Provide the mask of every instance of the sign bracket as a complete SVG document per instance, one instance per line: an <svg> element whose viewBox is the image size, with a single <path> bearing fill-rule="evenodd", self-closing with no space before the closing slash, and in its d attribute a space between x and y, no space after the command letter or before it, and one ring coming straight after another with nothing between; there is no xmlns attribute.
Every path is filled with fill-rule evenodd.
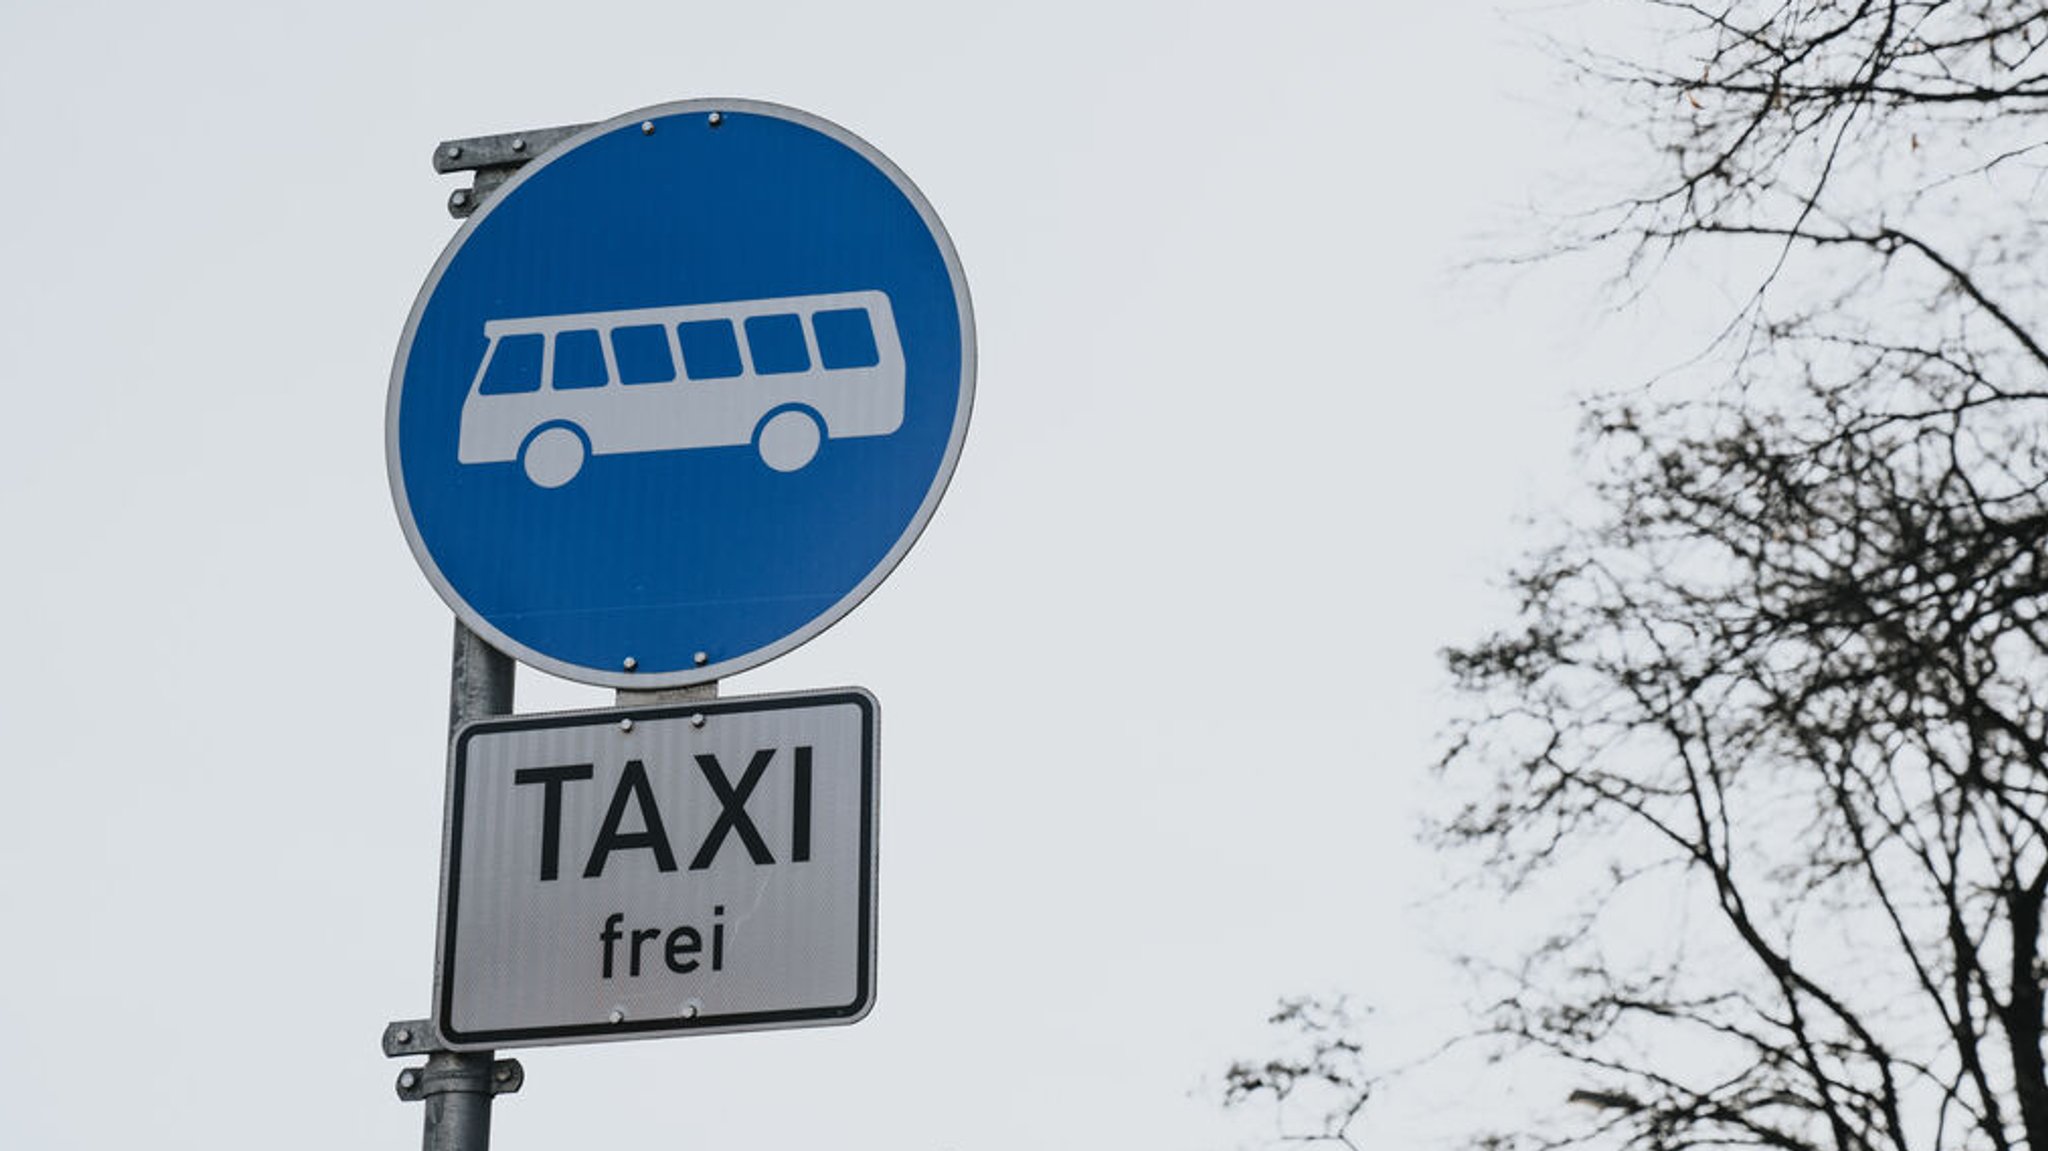
<svg viewBox="0 0 2048 1151"><path fill-rule="evenodd" d="M711 680L703 683L674 688L647 690L619 689L615 691L615 704L619 707L656 706L664 704L693 702L718 698L718 680Z"/></svg>
<svg viewBox="0 0 2048 1151"><path fill-rule="evenodd" d="M410 1055L431 1055L436 1049L432 1041L430 1022L424 1019L395 1021L387 1025L381 1042L385 1056L395 1058Z"/></svg>
<svg viewBox="0 0 2048 1151"><path fill-rule="evenodd" d="M427 1064L402 1070L396 1081L396 1092L403 1101L424 1101L432 1095L458 1094L493 1096L518 1092L524 1081L523 1066L515 1059L472 1058L438 1049L433 1042L430 1022L424 1019L396 1021L387 1026L382 1042L386 1056L427 1055Z"/></svg>
<svg viewBox="0 0 2048 1151"><path fill-rule="evenodd" d="M501 185L525 164L586 128L590 124L573 124L524 131L447 140L436 146L433 163L436 173L447 174L466 171L474 173L471 188L452 191L447 201L447 210L452 218L466 219Z"/></svg>
<svg viewBox="0 0 2048 1151"><path fill-rule="evenodd" d="M488 1097L517 1092L523 1085L523 1066L515 1059L472 1058L459 1053L437 1052L430 1055L425 1065L400 1072L396 1082L396 1092L401 1101L426 1102L443 1095L476 1096Z"/></svg>

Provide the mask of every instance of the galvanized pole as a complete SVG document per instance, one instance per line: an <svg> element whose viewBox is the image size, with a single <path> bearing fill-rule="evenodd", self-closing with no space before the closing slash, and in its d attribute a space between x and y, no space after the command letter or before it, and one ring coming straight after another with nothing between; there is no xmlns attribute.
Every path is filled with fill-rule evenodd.
<svg viewBox="0 0 2048 1151"><path fill-rule="evenodd" d="M524 1070L515 1059L496 1059L493 1052L450 1052L437 1048L427 1019L394 1021L384 1029L383 1048L387 1056L425 1055L426 1064L401 1070L396 1086L400 1099L424 1103L422 1151L488 1151L493 1096L521 1089ZM451 217L468 218L515 170L585 126L571 125L510 134L445 141L436 147L434 165L437 173L473 172L472 187L452 192L446 204ZM455 623L450 682L449 743L463 724L476 719L513 713L514 661L486 643L459 620Z"/></svg>
<svg viewBox="0 0 2048 1151"><path fill-rule="evenodd" d="M425 1097L422 1151L488 1151L492 1102L500 1083L494 1076L494 1052L438 1052L430 1055L425 1074L439 1079L448 1088ZM475 719L513 713L514 665L510 658L490 647L458 620L455 625L451 669L449 732L451 742L462 724Z"/></svg>
<svg viewBox="0 0 2048 1151"><path fill-rule="evenodd" d="M451 669L449 716L450 742L461 725L474 719L511 714L513 710L514 664L511 658L491 647L458 620L455 624Z"/></svg>
<svg viewBox="0 0 2048 1151"><path fill-rule="evenodd" d="M427 1020L393 1022L386 1028L383 1045L387 1055L425 1054L426 1064L401 1071L396 1084L399 1098L424 1103L422 1151L488 1151L493 1096L517 1090L523 1085L523 1070L516 1060L497 1060L492 1052L451 1052L435 1048ZM455 625L451 666L448 732L451 741L464 722L513 713L514 662L491 647L458 620Z"/></svg>

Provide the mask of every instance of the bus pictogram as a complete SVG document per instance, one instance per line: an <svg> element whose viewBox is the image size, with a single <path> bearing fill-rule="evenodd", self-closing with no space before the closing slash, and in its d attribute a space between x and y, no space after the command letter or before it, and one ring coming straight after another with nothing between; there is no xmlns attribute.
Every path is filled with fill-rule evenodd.
<svg viewBox="0 0 2048 1151"><path fill-rule="evenodd" d="M890 435L902 425L906 366L889 299L881 291L858 291L648 308L487 320L483 331L489 343L461 411L457 458L462 465L518 462L534 485L557 489L575 478L590 457L752 445L767 467L783 473L801 470L815 458L825 440Z"/></svg>

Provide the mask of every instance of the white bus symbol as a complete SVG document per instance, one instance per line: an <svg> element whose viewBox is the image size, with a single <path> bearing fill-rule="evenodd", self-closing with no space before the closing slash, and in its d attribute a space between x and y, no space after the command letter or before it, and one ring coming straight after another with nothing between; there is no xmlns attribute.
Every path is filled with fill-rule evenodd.
<svg viewBox="0 0 2048 1151"><path fill-rule="evenodd" d="M496 320L483 325L489 344L461 412L457 460L464 465L519 461L533 484L559 488L577 476L587 456L752 445L769 468L784 472L800 470L814 458L823 439L888 435L901 427L906 369L888 297L880 291L853 292Z"/></svg>

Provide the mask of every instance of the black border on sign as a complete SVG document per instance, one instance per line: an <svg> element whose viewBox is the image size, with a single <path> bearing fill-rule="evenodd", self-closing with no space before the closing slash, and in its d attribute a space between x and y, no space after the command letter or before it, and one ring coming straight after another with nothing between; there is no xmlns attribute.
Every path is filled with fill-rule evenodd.
<svg viewBox="0 0 2048 1151"><path fill-rule="evenodd" d="M432 1023L444 1049L457 1051L646 1038L698 1033L726 1033L795 1027L852 1024L866 1015L874 1002L874 885L878 854L876 806L878 751L878 701L864 689L849 687L812 692L702 700L671 704L485 718L463 725L451 743L445 820ZM696 1017L463 1031L449 1025L454 990L456 909L460 895L460 856L469 742L475 734L612 725L625 718L644 721L842 706L852 704L861 714L860 821L856 996L849 1003L819 1008L700 1015Z"/></svg>

